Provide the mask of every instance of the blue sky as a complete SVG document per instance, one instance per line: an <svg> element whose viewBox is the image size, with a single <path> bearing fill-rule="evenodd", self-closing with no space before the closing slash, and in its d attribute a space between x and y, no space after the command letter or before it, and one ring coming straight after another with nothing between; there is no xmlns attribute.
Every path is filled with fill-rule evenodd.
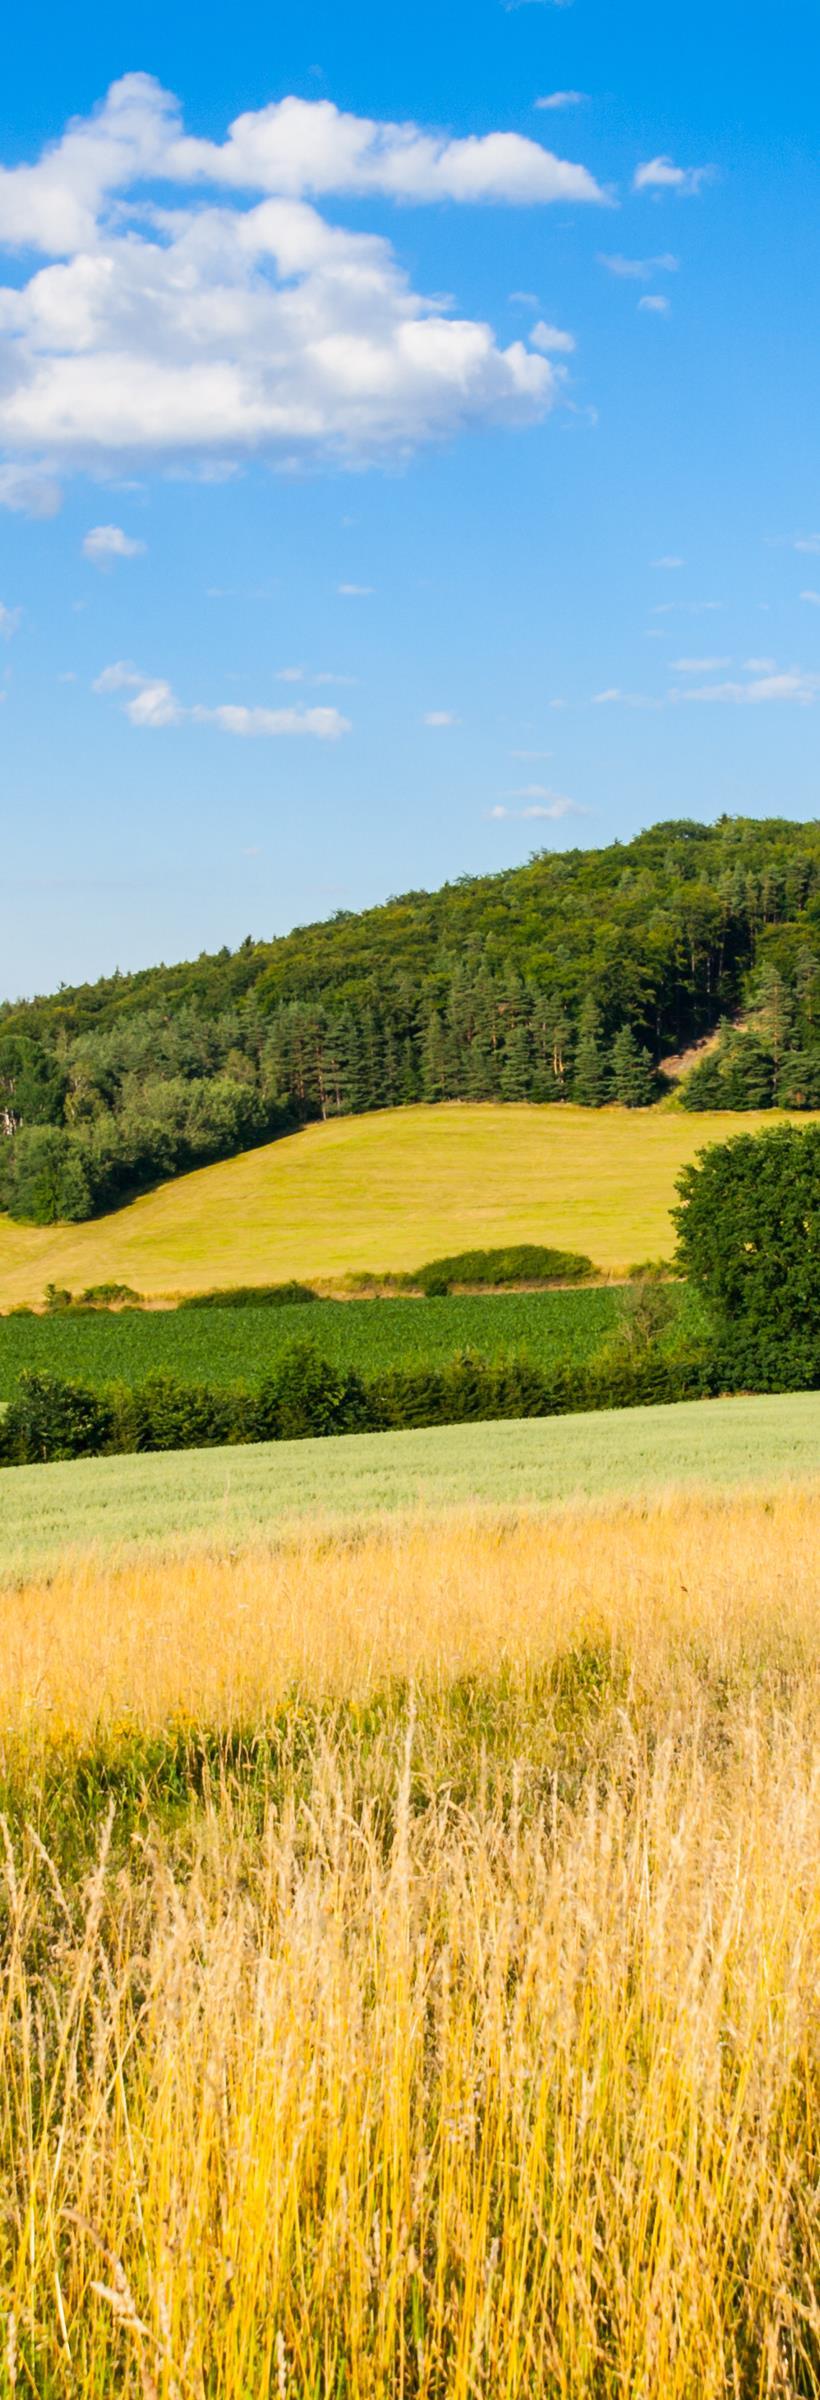
<svg viewBox="0 0 820 2400"><path fill-rule="evenodd" d="M820 487L817 427L820 23L815 8L690 4L685 12L581 0L326 7L168 6L78 7L14 29L0 173L0 738L4 832L0 992L8 996L259 935L454 875L515 863L537 848L624 838L661 816L816 812L820 681Z"/></svg>

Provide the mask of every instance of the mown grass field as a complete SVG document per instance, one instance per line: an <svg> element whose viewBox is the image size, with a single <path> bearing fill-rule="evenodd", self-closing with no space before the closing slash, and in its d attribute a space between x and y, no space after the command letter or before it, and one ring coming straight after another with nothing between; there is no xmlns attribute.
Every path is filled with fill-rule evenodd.
<svg viewBox="0 0 820 2400"><path fill-rule="evenodd" d="M291 2400L702 2400L814 2400L820 2384L820 1777L820 1636L814 1496L774 1485L763 1495L676 1495L513 1520L464 1514L334 1538L319 1533L166 1561L71 1565L7 1591L0 1616L3 1998L0 2020L0 2247L6 2391L47 2392L52 2400L272 2393Z"/></svg>
<svg viewBox="0 0 820 2400"><path fill-rule="evenodd" d="M302 1516L327 1524L422 1508L438 1512L466 1504L515 1508L565 1503L580 1495L654 1494L671 1485L686 1484L729 1489L741 1483L811 1476L820 1470L820 1394L797 1394L701 1401L543 1420L512 1421L165 1454L119 1456L4 1469L0 1481L3 1531L0 1578L13 1578L35 1561L49 1564L90 1548L100 1557L141 1545L169 1549L274 1536Z"/></svg>
<svg viewBox="0 0 820 2400"><path fill-rule="evenodd" d="M158 1368L214 1383L260 1379L289 1341L311 1339L325 1357L369 1371L405 1363L435 1363L469 1347L490 1358L522 1349L546 1365L588 1359L611 1331L617 1321L618 1295L606 1287L573 1291L418 1300L319 1301L309 1306L107 1313L0 1318L0 1400L8 1397L16 1377L24 1367L77 1378L95 1388L116 1377L134 1383Z"/></svg>
<svg viewBox="0 0 820 2400"><path fill-rule="evenodd" d="M774 1114L691 1116L679 1111L451 1104L332 1121L171 1182L103 1220L72 1227L33 1229L0 1217L0 1307L41 1299L48 1281L76 1290L107 1280L124 1281L143 1294L173 1294L238 1283L337 1278L354 1271L406 1271L453 1250L522 1240L580 1250L606 1271L673 1254L674 1238L670 1215L677 1173L706 1143L777 1122Z"/></svg>

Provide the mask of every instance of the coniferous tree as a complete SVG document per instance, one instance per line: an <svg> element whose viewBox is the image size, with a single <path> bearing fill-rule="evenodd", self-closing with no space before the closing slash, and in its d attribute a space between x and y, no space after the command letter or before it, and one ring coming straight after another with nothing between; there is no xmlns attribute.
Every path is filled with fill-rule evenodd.
<svg viewBox="0 0 820 2400"><path fill-rule="evenodd" d="M649 1052L638 1041L631 1027L627 1024L621 1027L611 1047L613 1097L623 1105L629 1107L644 1107L650 1105L656 1096L655 1077Z"/></svg>
<svg viewBox="0 0 820 2400"><path fill-rule="evenodd" d="M602 1106L609 1096L609 1077L601 1037L601 1021L600 1012L592 994L587 993L582 1004L579 1017L578 1036L573 1079L572 1097L580 1106Z"/></svg>

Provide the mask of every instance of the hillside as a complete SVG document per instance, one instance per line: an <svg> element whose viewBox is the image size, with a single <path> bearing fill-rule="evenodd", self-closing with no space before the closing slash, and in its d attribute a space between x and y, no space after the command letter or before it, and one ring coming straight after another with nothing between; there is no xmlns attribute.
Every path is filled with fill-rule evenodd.
<svg viewBox="0 0 820 2400"><path fill-rule="evenodd" d="M101 1213L170 1176L242 1151L311 1120L449 1100L650 1106L666 1088L659 1067L725 1022L726 1032L683 1084L683 1104L696 1108L820 1107L820 826L726 818L713 825L663 823L627 844L537 856L520 869L407 895L361 914L344 913L276 940L170 968L157 967L0 1010L0 1201L17 1219L43 1224Z"/></svg>
<svg viewBox="0 0 820 2400"><path fill-rule="evenodd" d="M41 1299L47 1281L76 1290L107 1280L125 1282L146 1295L182 1293L239 1283L337 1277L365 1269L401 1271L458 1247L530 1240L580 1249L607 1272L650 1258L671 1257L675 1243L670 1216L676 1176L704 1143L739 1130L736 1116L691 1116L684 1112L452 1105L416 1107L311 1125L297 1134L170 1182L103 1220L81 1225L32 1229L0 1217L0 1306ZM749 1115L743 1128L772 1120Z"/></svg>

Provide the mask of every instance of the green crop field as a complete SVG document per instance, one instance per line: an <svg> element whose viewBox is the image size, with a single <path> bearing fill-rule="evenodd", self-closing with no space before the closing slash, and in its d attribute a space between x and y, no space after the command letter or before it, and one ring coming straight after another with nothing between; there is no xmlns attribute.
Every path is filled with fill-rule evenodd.
<svg viewBox="0 0 820 2400"><path fill-rule="evenodd" d="M36 1562L63 1561L74 1548L118 1552L130 1546L189 1547L192 1540L241 1541L307 1516L330 1521L391 1511L480 1503L515 1507L662 1489L684 1483L723 1487L815 1475L820 1461L820 1395L800 1394L707 1401L584 1416L278 1443L247 1448L82 1460L65 1465L11 1468L2 1472L2 1575L12 1576Z"/></svg>
<svg viewBox="0 0 820 2400"><path fill-rule="evenodd" d="M369 1372L393 1365L444 1361L468 1347L489 1358L524 1349L542 1364L581 1362L591 1356L617 1320L618 1294L610 1288L420 1300L380 1299L345 1302L319 1301L310 1307L160 1310L79 1315L61 1314L0 1319L0 1401L8 1398L18 1373L27 1368L75 1378L95 1388L113 1379L135 1384L157 1368L213 1384L260 1380L288 1341L310 1337L324 1356Z"/></svg>
<svg viewBox="0 0 820 2400"><path fill-rule="evenodd" d="M458 1103L335 1119L166 1184L106 1218L71 1226L35 1229L0 1216L0 1306L41 1299L48 1281L76 1290L108 1279L124 1282L148 1296L242 1283L338 1278L354 1270L401 1271L462 1248L527 1240L582 1251L606 1272L674 1253L673 1206L677 1173L706 1143L777 1123L776 1113L693 1115L673 1109L636 1110Z"/></svg>

